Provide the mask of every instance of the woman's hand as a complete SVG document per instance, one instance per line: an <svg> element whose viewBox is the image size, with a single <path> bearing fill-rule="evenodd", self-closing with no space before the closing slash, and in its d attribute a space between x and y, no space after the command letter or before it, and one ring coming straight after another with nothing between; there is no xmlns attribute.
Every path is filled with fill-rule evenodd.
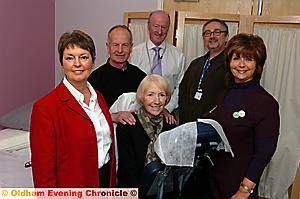
<svg viewBox="0 0 300 199"><path fill-rule="evenodd" d="M165 118L167 123L170 124L176 124L176 120L174 116L171 114L170 113L165 107L163 110L163 114Z"/></svg>
<svg viewBox="0 0 300 199"><path fill-rule="evenodd" d="M250 193L246 191L242 190L239 190L242 188L240 187L238 191L230 198L233 199L247 199L250 195Z"/></svg>
<svg viewBox="0 0 300 199"><path fill-rule="evenodd" d="M238 191L230 198L233 199L247 199L253 191L254 187L255 189L256 184L249 179L245 177L244 178L240 186L239 187Z"/></svg>
<svg viewBox="0 0 300 199"><path fill-rule="evenodd" d="M132 113L136 111L137 110L133 110L129 111L122 111L115 113L113 113L111 114L112 120L114 123L118 123L125 124L134 125L136 121Z"/></svg>

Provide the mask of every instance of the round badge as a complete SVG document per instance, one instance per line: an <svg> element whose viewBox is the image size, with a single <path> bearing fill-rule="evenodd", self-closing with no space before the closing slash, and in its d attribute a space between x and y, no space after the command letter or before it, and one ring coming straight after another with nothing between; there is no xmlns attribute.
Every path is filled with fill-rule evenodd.
<svg viewBox="0 0 300 199"><path fill-rule="evenodd" d="M245 115L245 111L241 110L238 112L238 113L240 117L244 117Z"/></svg>
<svg viewBox="0 0 300 199"><path fill-rule="evenodd" d="M239 112L234 112L233 114L233 118L237 118L235 119L239 118Z"/></svg>

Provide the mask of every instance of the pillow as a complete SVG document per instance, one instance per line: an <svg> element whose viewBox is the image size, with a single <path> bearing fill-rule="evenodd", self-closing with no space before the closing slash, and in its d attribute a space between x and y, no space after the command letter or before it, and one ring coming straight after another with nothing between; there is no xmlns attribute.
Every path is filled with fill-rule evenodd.
<svg viewBox="0 0 300 199"><path fill-rule="evenodd" d="M30 125L30 119L33 103L28 103L16 109L15 109L0 117L0 125L6 127L16 129L26 130L29 131Z"/></svg>
<svg viewBox="0 0 300 199"><path fill-rule="evenodd" d="M0 150L7 149L17 146L24 145L28 145L29 141L29 132L27 131L11 129L7 128L8 129L1 130L0 133Z"/></svg>

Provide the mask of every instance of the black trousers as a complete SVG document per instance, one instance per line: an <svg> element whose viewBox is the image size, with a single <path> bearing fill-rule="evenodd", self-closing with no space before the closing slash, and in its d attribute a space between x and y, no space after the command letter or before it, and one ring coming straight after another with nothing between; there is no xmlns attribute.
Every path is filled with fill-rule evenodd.
<svg viewBox="0 0 300 199"><path fill-rule="evenodd" d="M99 183L101 188L109 188L110 176L110 161L104 165L98 170L99 178Z"/></svg>

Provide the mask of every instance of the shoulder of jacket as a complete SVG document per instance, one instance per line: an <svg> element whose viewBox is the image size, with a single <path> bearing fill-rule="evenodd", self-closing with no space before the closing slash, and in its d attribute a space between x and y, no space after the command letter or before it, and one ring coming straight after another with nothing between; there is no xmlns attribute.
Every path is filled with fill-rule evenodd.
<svg viewBox="0 0 300 199"><path fill-rule="evenodd" d="M55 104L59 101L58 88L56 88L50 92L36 101L35 100L34 106L39 107L48 108Z"/></svg>

